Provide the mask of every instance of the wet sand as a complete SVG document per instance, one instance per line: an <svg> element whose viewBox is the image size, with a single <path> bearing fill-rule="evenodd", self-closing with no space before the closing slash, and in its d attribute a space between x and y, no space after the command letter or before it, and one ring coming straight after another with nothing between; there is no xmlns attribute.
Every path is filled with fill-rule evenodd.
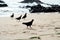
<svg viewBox="0 0 60 40"><path fill-rule="evenodd" d="M23 19L20 20L20 23L18 20L14 19L22 14L15 14L15 16L12 20L10 17L0 17L0 40L56 40L60 40L60 28L59 30L60 26L60 14L58 13L54 13L56 14L51 13L47 14L48 13L42 14L43 13L39 14L35 13L36 14L31 13L33 14L27 14L27 18L25 20ZM33 19L34 19L33 26L32 24L32 29L28 28L30 29L27 29L27 26L22 24L23 22L27 22ZM22 15L24 15L23 13ZM39 37L39 38L38 39L38 37ZM31 38L32 38L33 39L31 39Z"/></svg>

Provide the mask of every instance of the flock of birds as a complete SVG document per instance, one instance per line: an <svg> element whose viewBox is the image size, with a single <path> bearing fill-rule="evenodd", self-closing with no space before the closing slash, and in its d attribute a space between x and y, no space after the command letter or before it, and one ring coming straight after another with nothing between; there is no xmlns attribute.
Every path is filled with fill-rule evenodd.
<svg viewBox="0 0 60 40"><path fill-rule="evenodd" d="M27 26L27 29L28 27L33 28L31 27L34 20L35 19L30 20L32 21L26 22L21 23ZM23 18L21 14L20 16L15 19L19 21L21 20L19 19L25 19L27 17L27 13L25 13L24 17L23 15ZM14 18L14 13L9 17Z"/></svg>

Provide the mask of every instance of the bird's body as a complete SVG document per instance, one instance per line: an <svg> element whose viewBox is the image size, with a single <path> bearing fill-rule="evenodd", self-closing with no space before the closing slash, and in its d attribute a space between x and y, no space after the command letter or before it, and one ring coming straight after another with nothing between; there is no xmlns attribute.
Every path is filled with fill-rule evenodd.
<svg viewBox="0 0 60 40"><path fill-rule="evenodd" d="M22 15L17 18L16 19L20 21L20 20L22 16Z"/></svg>
<svg viewBox="0 0 60 40"><path fill-rule="evenodd" d="M33 18L30 22L27 22L23 23L25 22L21 23L27 26L27 29L29 25L31 29L32 22L33 24L34 19Z"/></svg>
<svg viewBox="0 0 60 40"><path fill-rule="evenodd" d="M24 19L27 17L27 13L25 13L25 15L21 18Z"/></svg>
<svg viewBox="0 0 60 40"><path fill-rule="evenodd" d="M14 17L14 13L9 17L13 18Z"/></svg>

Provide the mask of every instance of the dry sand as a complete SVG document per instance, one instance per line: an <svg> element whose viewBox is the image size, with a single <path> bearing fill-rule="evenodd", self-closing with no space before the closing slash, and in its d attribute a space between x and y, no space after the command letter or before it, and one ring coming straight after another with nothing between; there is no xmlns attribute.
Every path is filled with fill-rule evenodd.
<svg viewBox="0 0 60 40"><path fill-rule="evenodd" d="M60 28L59 30L60 24L60 14L56 13L55 14L51 13L47 14L48 13L42 14L43 13L39 14L27 14L27 18L25 20L23 19L21 19L19 23L15 18L21 15L22 14L15 14L15 16L12 20L10 17L0 17L0 40L60 40ZM33 29L28 28L30 29L26 29L26 25L23 25L22 22L27 22L31 20L34 19L34 21L32 27ZM40 39L38 38L36 37L40 37ZM24 15L23 13L22 15ZM57 27L58 27L58 28L57 29Z"/></svg>

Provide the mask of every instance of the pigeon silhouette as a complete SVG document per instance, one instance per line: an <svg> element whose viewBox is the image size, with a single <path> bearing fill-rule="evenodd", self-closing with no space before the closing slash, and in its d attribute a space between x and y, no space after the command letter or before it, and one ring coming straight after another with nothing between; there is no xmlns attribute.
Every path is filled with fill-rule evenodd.
<svg viewBox="0 0 60 40"><path fill-rule="evenodd" d="M20 16L15 19L18 20L20 21L20 20L22 16L21 14Z"/></svg>
<svg viewBox="0 0 60 40"><path fill-rule="evenodd" d="M13 18L14 17L14 13L9 17Z"/></svg>
<svg viewBox="0 0 60 40"><path fill-rule="evenodd" d="M31 26L34 20L33 18L30 22L23 22L22 24L26 25L28 29L28 25L31 29L32 27Z"/></svg>
<svg viewBox="0 0 60 40"><path fill-rule="evenodd" d="M21 18L24 19L27 17L27 13L25 13L25 15Z"/></svg>

